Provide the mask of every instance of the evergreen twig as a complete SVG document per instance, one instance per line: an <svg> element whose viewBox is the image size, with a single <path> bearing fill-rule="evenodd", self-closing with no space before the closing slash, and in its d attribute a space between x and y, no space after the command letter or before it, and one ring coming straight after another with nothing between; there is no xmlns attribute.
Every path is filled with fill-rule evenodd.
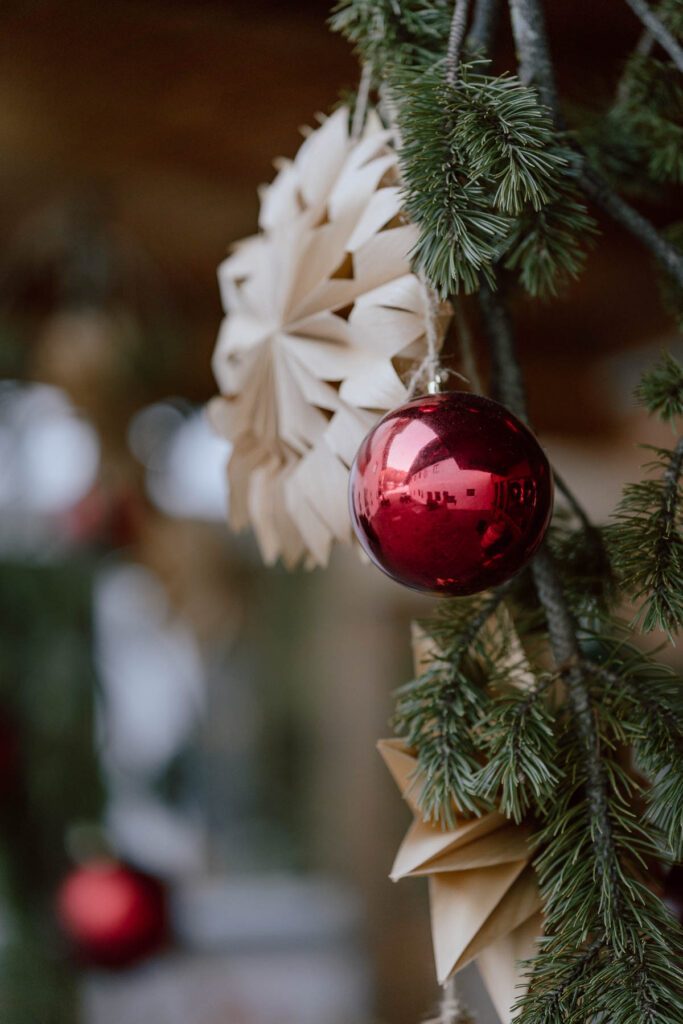
<svg viewBox="0 0 683 1024"><path fill-rule="evenodd" d="M509 0L516 43L523 81L533 82L539 90L540 95L552 112L557 124L562 125L552 64L545 29L542 5L539 0ZM617 194L596 170L585 164L579 180L583 191L614 220L619 223L645 246L677 283L683 289L683 255L644 217Z"/></svg>
<svg viewBox="0 0 683 1024"><path fill-rule="evenodd" d="M646 247L676 282L679 287L683 288L683 254L672 245L652 224L625 201L591 168L585 167L581 179L581 185L586 194L615 221L620 224Z"/></svg>
<svg viewBox="0 0 683 1024"><path fill-rule="evenodd" d="M468 48L474 51L480 50L485 54L489 52L492 44L500 9L500 0L475 0L475 4L471 29L467 39Z"/></svg>
<svg viewBox="0 0 683 1024"><path fill-rule="evenodd" d="M538 594L546 616L551 644L558 669L564 672L588 767L588 793L597 828L604 861L613 861L613 846L609 817L606 808L605 782L602 771L588 693L579 664L580 652L576 631L551 555L545 547L534 558L532 569ZM515 352L514 337L505 307L496 298L491 304L491 293L483 289L481 295L482 309L487 317L492 358L497 371L496 381L501 399L521 418L527 419L526 401L521 371Z"/></svg>
<svg viewBox="0 0 683 1024"><path fill-rule="evenodd" d="M450 30L446 58L446 81L449 86L454 87L458 80L462 48L467 28L470 0L456 0Z"/></svg>
<svg viewBox="0 0 683 1024"><path fill-rule="evenodd" d="M545 618L555 663L565 679L571 713L562 797L556 799L539 839L543 851L537 863L548 921L547 936L536 958L529 964L530 990L517 1004L519 1024L556 1024L567 1019L567 1008L577 1012L577 1021L598 1017L608 1009L615 1024L640 1019L654 1022L663 1009L674 1017L682 1009L675 993L680 990L680 978L667 962L681 937L672 939L671 949L643 946L642 930L662 928L662 909L634 878L631 865L647 847L647 837L634 823L628 809L628 780L600 749L610 738L599 733L589 680L582 662L578 630L551 554L545 545L532 561L532 574ZM497 296L492 317L487 306L491 296L485 292L481 299L488 325L498 390L521 416L527 413L510 323ZM577 855L582 856L581 869L569 877L567 869ZM605 989L618 984L621 992L605 1001ZM520 813L524 804L511 802L509 790L506 795L509 809ZM504 784L510 780L500 773L497 781Z"/></svg>
<svg viewBox="0 0 683 1024"><path fill-rule="evenodd" d="M558 480L573 518L559 516L530 569L502 591L444 605L429 629L435 647L429 669L398 692L396 730L417 752L423 813L428 820L451 824L456 809L475 814L495 806L517 821L531 813L539 819L536 860L546 917L546 933L529 968L530 990L518 1003L518 1024L673 1024L683 1020L680 932L644 879L661 833L673 854L683 852L682 683L624 642L610 610L612 575L601 536L562 479ZM541 0L509 0L521 77L493 76L478 62L461 58L469 5L461 0L343 0L338 9L346 33L364 56L372 51L398 109L407 212L420 231L415 265L444 295L476 290L491 351L493 394L526 421L526 397L510 319L500 289L504 270L514 270L530 294L552 293L559 276L577 273L590 227L581 195L585 194L644 243L680 286L683 282L683 253L606 184L599 167L640 168L640 179L672 181L683 174L677 147L677 115L682 95L668 60L638 52L627 67L628 95L611 119L603 149L617 154L613 164L603 163L597 143L592 166L566 139L546 36ZM683 617L683 548L677 549L683 447L657 452L661 479L647 482L650 505L631 521L632 536L617 542L617 558L632 551L641 571L648 565L639 544L659 539L652 550L670 565L660 593ZM683 374L672 361L644 380L641 396L651 410L670 421L683 410ZM495 2L475 0L467 47L484 55L490 42ZM676 40L683 40L683 8L679 0L662 0L657 15ZM622 757L628 745L651 782L647 816L638 814L641 787Z"/></svg>
<svg viewBox="0 0 683 1024"><path fill-rule="evenodd" d="M666 26L644 0L626 0L627 4L639 18L652 38L656 40L667 53L679 71L683 72L683 49Z"/></svg>
<svg viewBox="0 0 683 1024"><path fill-rule="evenodd" d="M658 665L637 649L620 641L612 643L611 650L602 642L604 660L599 663L586 659L582 663L587 672L607 685L601 699L611 705L611 712L623 727L625 737L633 746L641 767L653 781L646 792L650 819L661 831L671 858L678 861L683 855L683 684L667 666Z"/></svg>
<svg viewBox="0 0 683 1024"><path fill-rule="evenodd" d="M553 798L560 780L560 775L554 763L554 715L547 698L548 689L557 681L557 675L547 674L545 678L526 689L508 685L491 704L488 716L482 722L482 747L486 759L476 778L476 789L485 800L498 803L502 813L520 823L531 808L542 815Z"/></svg>
<svg viewBox="0 0 683 1024"><path fill-rule="evenodd" d="M419 767L424 783L418 799L426 820L452 826L456 807L469 813L479 814L487 805L478 790L477 777L479 769L478 742L473 730L486 712L490 698L486 691L487 676L473 660L473 654L489 667L489 674L495 674L495 661L503 651L491 651L488 637L482 637L482 631L497 611L509 588L504 586L493 593L457 603L451 602L442 607L438 616L425 627L433 645L433 659L428 669L415 680L398 689L394 724L395 732L417 751Z"/></svg>
<svg viewBox="0 0 683 1024"><path fill-rule="evenodd" d="M513 32L516 45L520 79L526 84L537 88L542 101L557 119L559 106L554 74L546 39L545 20L543 8L539 0L509 0Z"/></svg>
<svg viewBox="0 0 683 1024"><path fill-rule="evenodd" d="M510 408L524 423L528 422L526 395L520 367L516 356L514 335L511 320L506 306L498 290L494 291L487 282L482 281L478 294L479 303L489 344L492 364L492 389L493 397Z"/></svg>
<svg viewBox="0 0 683 1024"><path fill-rule="evenodd" d="M683 472L683 437L672 450L655 448L657 458L645 468L659 472L661 477L627 485L614 517L615 521L608 534L614 565L624 589L641 603L639 611L643 631L649 632L657 628L663 629L671 636L683 626L683 537L681 533L681 502L680 485Z"/></svg>
<svg viewBox="0 0 683 1024"><path fill-rule="evenodd" d="M649 448L656 456L644 469L657 474L652 478L627 485L614 516L615 523L608 529L608 541L612 550L613 562L622 586L637 601L641 602L639 612L643 630L663 629L672 637L683 625L683 504L681 490L681 480L683 476L683 436L673 448ZM683 367L667 354L652 371L644 375L636 394L639 401L664 422L670 424L683 414Z"/></svg>

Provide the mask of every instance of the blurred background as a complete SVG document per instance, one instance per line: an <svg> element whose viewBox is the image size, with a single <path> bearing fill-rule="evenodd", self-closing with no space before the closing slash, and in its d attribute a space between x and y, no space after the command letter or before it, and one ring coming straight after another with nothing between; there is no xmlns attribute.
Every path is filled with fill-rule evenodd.
<svg viewBox="0 0 683 1024"><path fill-rule="evenodd" d="M374 750L376 739L387 733L392 690L410 676L409 620L429 612L430 602L388 583L350 551L337 551L327 571L292 573L262 567L251 537L230 535L225 526L227 445L211 435L201 409L214 390L209 361L221 315L214 271L232 241L255 230L258 184L271 178L273 157L294 154L304 125L356 82L355 64L343 41L327 33L327 2L160 0L5 0L0 11L0 814L0 1012L6 1024L406 1024L419 1020L435 998L425 887L415 880L393 887L386 876L409 817ZM535 425L551 456L597 518L606 517L643 459L635 442L657 440L630 397L639 373L665 347L680 347L660 302L650 261L627 236L608 224L580 282L552 304L521 302L515 310ZM590 5L548 4L561 84L576 106L605 104L640 29L625 5L596 0ZM496 1020L471 971L464 982L485 1024ZM663 224L674 214L661 194L641 208ZM502 39L499 60L512 60Z"/></svg>

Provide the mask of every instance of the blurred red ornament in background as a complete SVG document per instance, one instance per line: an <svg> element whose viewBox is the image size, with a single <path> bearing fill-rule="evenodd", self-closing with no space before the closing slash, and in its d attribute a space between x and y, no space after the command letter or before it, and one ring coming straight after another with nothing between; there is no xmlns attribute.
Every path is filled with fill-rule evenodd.
<svg viewBox="0 0 683 1024"><path fill-rule="evenodd" d="M60 887L57 898L57 912L59 923L80 958L88 963L103 966L126 966L146 956L163 944L167 933L166 901L164 887L156 880L121 863L99 860L78 867L69 874Z"/></svg>
<svg viewBox="0 0 683 1024"><path fill-rule="evenodd" d="M503 406L487 398L463 392L451 392L416 398L385 416L364 439L355 458L350 477L350 508L353 525L362 546L374 563L396 581L415 589L445 595L468 595L501 584L521 570L539 547L551 518L553 499L552 475L547 458L530 430Z"/></svg>
<svg viewBox="0 0 683 1024"><path fill-rule="evenodd" d="M64 529L70 541L79 545L99 544L114 548L129 547L139 540L146 513L144 499L132 487L106 488L98 482L78 503L63 516Z"/></svg>

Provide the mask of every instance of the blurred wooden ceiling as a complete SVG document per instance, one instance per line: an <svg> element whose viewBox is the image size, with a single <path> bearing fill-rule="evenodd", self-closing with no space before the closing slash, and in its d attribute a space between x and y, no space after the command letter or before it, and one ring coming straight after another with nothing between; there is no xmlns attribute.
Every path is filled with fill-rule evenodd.
<svg viewBox="0 0 683 1024"><path fill-rule="evenodd" d="M0 18L0 243L6 249L23 225L41 211L95 188L108 204L113 222L153 259L166 280L184 321L187 344L181 379L183 392L200 400L212 393L209 358L220 314L214 271L230 242L254 230L257 208L256 186L271 176L273 156L293 153L300 138L297 128L334 103L340 88L354 85L356 65L344 42L326 30L327 2L199 2L44 0L4 2ZM590 259L589 272L559 303L526 305L521 312L523 352L533 354L532 373L537 383L536 419L553 428L576 429L575 408L566 408L567 377L577 380L598 353L657 337L669 327L659 308L650 265L631 241L609 226L605 241ZM640 28L624 3L596 0L592 4L548 3L560 78L575 100L594 102L612 89L620 61L638 36Z"/></svg>

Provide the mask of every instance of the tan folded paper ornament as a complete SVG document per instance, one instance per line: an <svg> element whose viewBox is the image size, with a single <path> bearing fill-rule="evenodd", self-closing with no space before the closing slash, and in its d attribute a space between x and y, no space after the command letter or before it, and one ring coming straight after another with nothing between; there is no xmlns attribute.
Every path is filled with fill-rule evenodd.
<svg viewBox="0 0 683 1024"><path fill-rule="evenodd" d="M448 829L424 821L418 805L421 784L416 757L398 740L382 740L378 745L381 755L415 817L396 857L391 873L391 879L426 876L429 880L432 934L438 981L443 984L452 975L475 959L503 1024L512 1021L511 1007L521 992L522 978L516 961L533 956L535 941L542 932L541 903L528 845L528 828L513 824L496 811L477 818L457 819L455 827Z"/></svg>
<svg viewBox="0 0 683 1024"><path fill-rule="evenodd" d="M213 369L222 395L210 402L209 415L216 429L234 444L229 466L231 524L238 529L251 522L267 563L280 557L290 567L302 558L308 565L326 563L332 541L351 539L346 493L349 466L362 439L378 415L404 401L407 395L396 365L423 356L428 297L420 280L410 270L409 253L416 239L416 229L402 218L396 154L377 116L371 112L361 139L350 138L348 108L340 108L307 137L293 161L282 161L273 183L261 192L260 233L240 243L218 270L225 315L214 354Z"/></svg>
<svg viewBox="0 0 683 1024"><path fill-rule="evenodd" d="M419 805L422 783L416 756L399 740L381 740L377 746L402 795L415 817L397 854L391 873L391 879L428 876L432 931L437 977L441 984L475 959L492 1001L503 1024L512 1022L512 1005L525 989L518 961L532 957L543 926L540 897L528 843L529 828L515 824L496 811L476 817L457 816L453 829L424 821ZM416 672L422 674L434 657L430 639L418 626L413 626L413 649ZM533 680L529 670L529 681L517 675L520 686Z"/></svg>

